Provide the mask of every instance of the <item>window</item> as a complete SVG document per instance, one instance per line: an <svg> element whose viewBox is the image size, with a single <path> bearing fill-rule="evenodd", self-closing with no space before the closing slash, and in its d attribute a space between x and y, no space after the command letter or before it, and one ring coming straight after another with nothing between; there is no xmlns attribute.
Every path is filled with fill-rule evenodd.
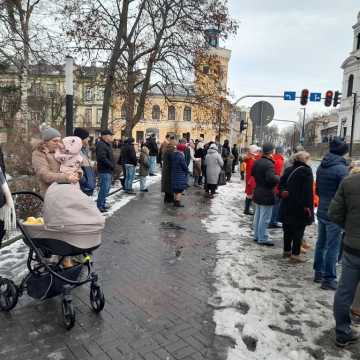
<svg viewBox="0 0 360 360"><path fill-rule="evenodd" d="M360 32L357 36L357 48L355 49L359 50L360 48Z"/></svg>
<svg viewBox="0 0 360 360"><path fill-rule="evenodd" d="M174 106L169 106L168 109L168 120L170 120L175 121L176 119L176 110Z"/></svg>
<svg viewBox="0 0 360 360"><path fill-rule="evenodd" d="M47 91L49 99L50 98L54 98L56 93L56 84L48 84Z"/></svg>
<svg viewBox="0 0 360 360"><path fill-rule="evenodd" d="M87 127L91 127L92 123L92 109L90 108L86 108L85 111L85 119L84 126Z"/></svg>
<svg viewBox="0 0 360 360"><path fill-rule="evenodd" d="M86 102L87 101L92 101L92 89L90 87L86 87L85 90L84 97Z"/></svg>
<svg viewBox="0 0 360 360"><path fill-rule="evenodd" d="M183 120L186 121L191 121L192 119L192 111L190 107L186 106L184 109Z"/></svg>
<svg viewBox="0 0 360 360"><path fill-rule="evenodd" d="M121 109L121 118L122 120L126 120L127 116L127 107L125 103L123 103Z"/></svg>
<svg viewBox="0 0 360 360"><path fill-rule="evenodd" d="M351 97L353 94L353 90L354 76L352 73L349 77L348 82L348 86L347 97Z"/></svg>
<svg viewBox="0 0 360 360"><path fill-rule="evenodd" d="M158 105L154 105L152 109L152 119L158 121L160 120L160 107Z"/></svg>
<svg viewBox="0 0 360 360"><path fill-rule="evenodd" d="M103 108L97 108L97 114L96 125L99 127L101 125L102 109Z"/></svg>
<svg viewBox="0 0 360 360"><path fill-rule="evenodd" d="M345 127L344 126L343 131L342 137L345 139L347 135L347 127Z"/></svg>
<svg viewBox="0 0 360 360"><path fill-rule="evenodd" d="M203 73L206 75L208 75L210 71L210 70L209 66L205 65L203 68Z"/></svg>
<svg viewBox="0 0 360 360"><path fill-rule="evenodd" d="M36 97L40 97L41 95L41 84L33 84L32 89L32 95Z"/></svg>
<svg viewBox="0 0 360 360"><path fill-rule="evenodd" d="M144 132L142 131L137 131L136 134L136 142L139 144L143 142L144 140Z"/></svg>
<svg viewBox="0 0 360 360"><path fill-rule="evenodd" d="M98 101L102 101L104 97L104 87L98 87L97 91L97 95L96 97Z"/></svg>

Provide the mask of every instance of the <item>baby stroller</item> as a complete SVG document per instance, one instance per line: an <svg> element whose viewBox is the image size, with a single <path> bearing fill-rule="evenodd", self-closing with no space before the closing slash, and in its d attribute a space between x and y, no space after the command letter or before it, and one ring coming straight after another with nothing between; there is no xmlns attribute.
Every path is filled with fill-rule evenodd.
<svg viewBox="0 0 360 360"><path fill-rule="evenodd" d="M24 242L29 248L27 263L28 273L18 286L11 280L0 277L0 311L11 311L17 304L18 298L26 293L34 299L43 300L58 296L62 296L62 314L65 327L69 330L75 325L75 313L71 293L74 288L90 283L90 304L97 314L103 310L105 303L104 295L98 281L98 276L93 270L92 252L101 245L101 233L104 226L104 220L98 221L90 225L90 229L70 233L66 227L60 227L59 229L49 228L41 224L25 224L24 220L30 217L42 217L46 202L53 203L53 198L47 195L52 192L50 187L44 202L38 194L31 192L17 192L13 194L17 218L17 225ZM66 188L67 194L62 194L64 206L72 206L68 202L75 201L77 205L75 212L83 213L84 209L79 203L78 198L74 199L74 194ZM62 265L64 258L77 256L77 260L72 267L66 268ZM55 188L58 195L62 191L61 186L69 186L56 184L60 188ZM62 218L61 214L53 214L60 222ZM90 212L89 221L95 221ZM85 195L85 201L93 201ZM91 240L84 242L84 238Z"/></svg>

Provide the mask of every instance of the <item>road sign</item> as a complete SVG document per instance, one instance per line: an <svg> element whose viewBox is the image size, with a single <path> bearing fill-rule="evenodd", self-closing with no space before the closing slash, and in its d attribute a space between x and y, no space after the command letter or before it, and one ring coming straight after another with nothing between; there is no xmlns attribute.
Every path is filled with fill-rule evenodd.
<svg viewBox="0 0 360 360"><path fill-rule="evenodd" d="M295 101L296 97L296 92L292 91L285 91L284 94L284 100L289 101Z"/></svg>
<svg viewBox="0 0 360 360"><path fill-rule="evenodd" d="M322 94L320 93L311 93L310 96L310 101L313 102L320 102L322 97Z"/></svg>
<svg viewBox="0 0 360 360"><path fill-rule="evenodd" d="M269 103L265 101L259 101L253 105L250 111L250 117L253 123L254 130L254 134L258 140L262 143L264 128L273 120L274 116L274 110L273 106Z"/></svg>

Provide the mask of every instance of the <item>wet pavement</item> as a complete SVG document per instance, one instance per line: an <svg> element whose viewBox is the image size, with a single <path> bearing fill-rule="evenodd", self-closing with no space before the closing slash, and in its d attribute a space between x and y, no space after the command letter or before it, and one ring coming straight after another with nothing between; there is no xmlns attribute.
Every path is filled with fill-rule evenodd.
<svg viewBox="0 0 360 360"><path fill-rule="evenodd" d="M202 190L190 190L183 199L187 208L179 209L162 204L160 186L156 183L147 194L139 194L111 217L107 221L102 247L95 254L97 268L106 297L105 310L99 315L92 313L89 303L89 289L85 286L74 291L74 303L78 321L72 331L63 329L60 298L49 300L42 303L24 296L10 314L0 313L0 359L51 359L55 360L70 359L162 360L181 359L187 360L216 359L212 349L214 329L212 321L212 309L206 303L211 293L211 277L215 259L215 237L207 233L201 221L207 217L209 209Z"/></svg>

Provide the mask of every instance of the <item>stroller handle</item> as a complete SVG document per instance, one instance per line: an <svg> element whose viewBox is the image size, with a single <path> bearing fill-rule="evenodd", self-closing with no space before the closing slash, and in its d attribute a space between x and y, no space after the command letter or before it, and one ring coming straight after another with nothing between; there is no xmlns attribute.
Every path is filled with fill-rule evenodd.
<svg viewBox="0 0 360 360"><path fill-rule="evenodd" d="M19 191L15 192L12 192L12 196L21 195L30 195L35 197L42 201L44 201L43 197L40 195L34 192L30 191Z"/></svg>

